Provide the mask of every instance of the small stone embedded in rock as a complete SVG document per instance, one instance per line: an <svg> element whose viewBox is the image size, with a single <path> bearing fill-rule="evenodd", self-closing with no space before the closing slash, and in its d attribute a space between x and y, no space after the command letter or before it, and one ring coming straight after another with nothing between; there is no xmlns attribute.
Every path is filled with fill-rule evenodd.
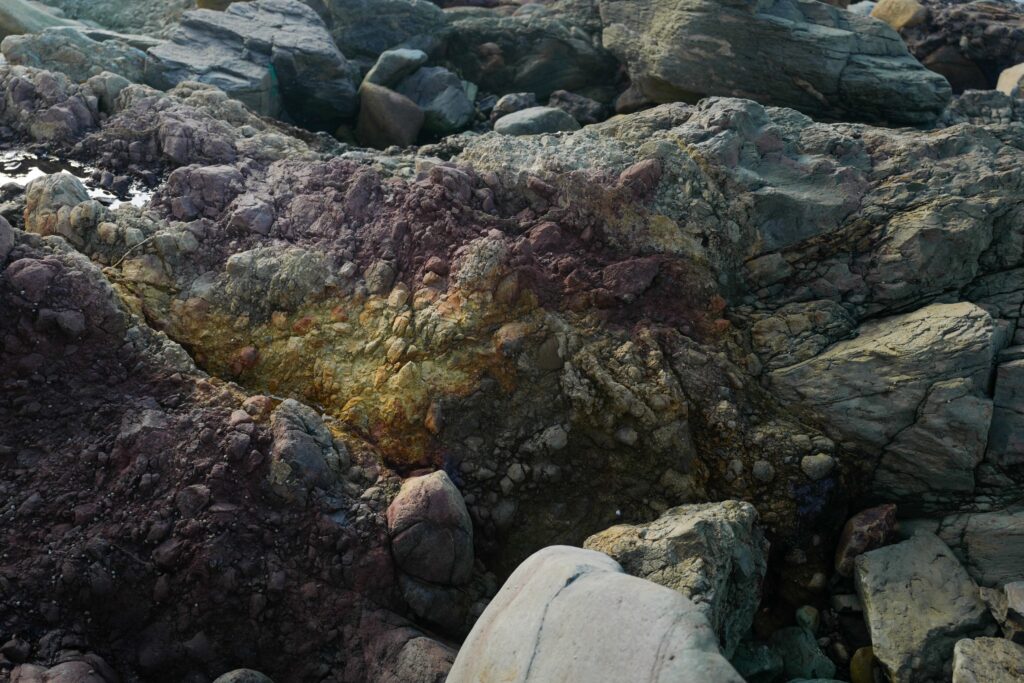
<svg viewBox="0 0 1024 683"><path fill-rule="evenodd" d="M835 467L836 463L835 459L831 456L827 454L819 453L820 454L804 456L801 460L800 466L802 471L811 479L815 481L823 479L831 474Z"/></svg>

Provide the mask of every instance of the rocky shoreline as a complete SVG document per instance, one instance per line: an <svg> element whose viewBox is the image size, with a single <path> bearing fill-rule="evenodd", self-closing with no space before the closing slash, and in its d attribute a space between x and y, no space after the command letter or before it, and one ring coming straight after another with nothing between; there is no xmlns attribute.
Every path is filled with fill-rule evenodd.
<svg viewBox="0 0 1024 683"><path fill-rule="evenodd" d="M449 3L414 0L256 0L234 4L161 0L143 17L122 0L7 0L0 10L0 143L12 182L0 185L0 501L0 682L267 682L699 681L1006 682L1024 680L1024 374L1024 98L1024 6L1015 3L884 0L870 9L796 0L773 3L609 0Z"/></svg>

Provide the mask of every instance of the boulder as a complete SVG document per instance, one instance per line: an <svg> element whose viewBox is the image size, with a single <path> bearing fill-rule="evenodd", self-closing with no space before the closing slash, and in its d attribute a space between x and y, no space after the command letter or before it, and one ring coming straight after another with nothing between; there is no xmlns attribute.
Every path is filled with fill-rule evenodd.
<svg viewBox="0 0 1024 683"><path fill-rule="evenodd" d="M5 217L0 216L0 269L1 271L15 243L15 236L12 227Z"/></svg>
<svg viewBox="0 0 1024 683"><path fill-rule="evenodd" d="M1024 69L1024 63L1021 63L1005 69L1000 73L997 83L996 88L1000 91L1012 97L1020 97L1024 96Z"/></svg>
<svg viewBox="0 0 1024 683"><path fill-rule="evenodd" d="M81 82L104 72L112 72L134 82L142 82L147 58L145 53L118 40L100 41L92 40L76 27L53 27L36 34L9 36L0 44L0 50L9 63L64 72L74 81Z"/></svg>
<svg viewBox="0 0 1024 683"><path fill-rule="evenodd" d="M417 70L428 60L428 55L421 50L402 48L384 51L378 58L375 64L365 76L363 82L370 83L390 88Z"/></svg>
<svg viewBox="0 0 1024 683"><path fill-rule="evenodd" d="M538 102L534 93L523 92L521 93L511 93L501 96L496 102L491 112L490 117L492 122L496 121L506 115L526 109L538 106Z"/></svg>
<svg viewBox="0 0 1024 683"><path fill-rule="evenodd" d="M554 545L534 553L515 570L481 616L460 649L446 683L480 683L485 681L586 683L603 680L642 683L692 681L715 681L719 683L742 683L742 679L719 653L715 636L702 611L678 592L623 573L619 564L599 552Z"/></svg>
<svg viewBox="0 0 1024 683"><path fill-rule="evenodd" d="M592 536L585 541L584 547L605 553L620 563L626 572L680 592L704 612L719 638L724 655L730 657L749 630L760 601L761 583L766 573L768 544L759 525L757 512L751 504L735 501L682 506L668 510L656 521L642 525L618 525Z"/></svg>
<svg viewBox="0 0 1024 683"><path fill-rule="evenodd" d="M578 130L580 126L573 117L561 109L549 107L532 107L507 114L494 122L494 131L506 135L533 135Z"/></svg>
<svg viewBox="0 0 1024 683"><path fill-rule="evenodd" d="M461 494L444 471L438 471L428 475L404 480L401 490L388 508L387 517L392 549L397 565L405 572L421 580L438 584L459 585L469 581L473 567L473 532L472 523Z"/></svg>
<svg viewBox="0 0 1024 683"><path fill-rule="evenodd" d="M897 31L919 25L928 19L928 9L916 0L880 0L870 13L871 16L884 22Z"/></svg>
<svg viewBox="0 0 1024 683"><path fill-rule="evenodd" d="M304 491L315 488L327 488L337 480L339 472L348 465L345 452L335 446L332 436L316 412L307 406L291 399L285 399L271 415L270 424L274 439L271 449L272 463L269 476L271 484L279 495L288 500L305 498Z"/></svg>
<svg viewBox="0 0 1024 683"><path fill-rule="evenodd" d="M561 109L567 112L581 125L585 125L597 123L605 119L607 108L602 104L590 98L564 90L557 90L551 94L547 106Z"/></svg>
<svg viewBox="0 0 1024 683"><path fill-rule="evenodd" d="M864 510L856 514L847 521L842 531L835 554L835 569L840 575L850 577L853 573L855 558L864 553L886 545L896 538L896 505L886 504Z"/></svg>
<svg viewBox="0 0 1024 683"><path fill-rule="evenodd" d="M372 64L380 54L418 37L423 37L427 43L444 33L448 21L443 11L435 4L427 0L318 0L317 4L336 44L347 57Z"/></svg>
<svg viewBox="0 0 1024 683"><path fill-rule="evenodd" d="M954 648L952 683L1018 683L1024 679L1024 647L1008 640L997 638L961 639Z"/></svg>
<svg viewBox="0 0 1024 683"><path fill-rule="evenodd" d="M242 668L230 671L216 678L213 683L273 683L272 679L265 675L255 670Z"/></svg>
<svg viewBox="0 0 1024 683"><path fill-rule="evenodd" d="M360 143L366 146L382 149L395 145L405 147L415 144L423 124L425 116L423 110L410 99L385 87L364 81L360 89L360 108L357 123L356 136Z"/></svg>
<svg viewBox="0 0 1024 683"><path fill-rule="evenodd" d="M768 5L753 1L697 0L639 3L629 0L600 0L604 45L627 64L632 81L654 102L693 101L712 94L750 98L763 103L794 108L815 117L915 125L935 122L950 100L951 91L944 79L926 70L910 55L898 34L883 23L810 0L786 0Z"/></svg>
<svg viewBox="0 0 1024 683"><path fill-rule="evenodd" d="M457 75L442 67L422 67L399 83L394 89L414 102L425 112L423 127L426 132L443 136L462 130L472 121L475 111L473 104L462 81Z"/></svg>
<svg viewBox="0 0 1024 683"><path fill-rule="evenodd" d="M88 192L80 180L69 173L62 172L45 176L32 181L26 185L25 231L43 235L61 235L69 239L74 240L71 218L72 209L81 203L89 200Z"/></svg>
<svg viewBox="0 0 1024 683"><path fill-rule="evenodd" d="M333 43L322 21L314 11L297 0L257 0L247 3L234 3L227 11L197 10L187 12L169 41L148 51L152 59L146 75L147 83L164 90L187 80L215 85L259 114L276 117L284 115L308 128L333 132L341 122L354 116L357 107L356 86L357 71Z"/></svg>
<svg viewBox="0 0 1024 683"><path fill-rule="evenodd" d="M1024 510L1018 508L987 512L953 514L943 518L936 533L946 542L963 563L970 575L981 585L991 587L1004 585L1021 579L1021 569L1024 565Z"/></svg>
<svg viewBox="0 0 1024 683"><path fill-rule="evenodd" d="M984 634L992 625L992 619L979 595L977 586L946 544L933 534L919 532L909 540L861 554L855 561L855 585L864 607L874 653L893 683L903 683L942 676L943 667L952 659L954 646L961 638Z"/></svg>

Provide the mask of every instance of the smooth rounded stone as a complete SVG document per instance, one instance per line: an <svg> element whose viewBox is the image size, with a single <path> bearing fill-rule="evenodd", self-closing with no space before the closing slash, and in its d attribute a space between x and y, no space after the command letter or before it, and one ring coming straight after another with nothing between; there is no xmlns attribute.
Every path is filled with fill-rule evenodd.
<svg viewBox="0 0 1024 683"><path fill-rule="evenodd" d="M750 503L736 501L682 506L670 509L655 521L644 525L618 525L589 537L583 547L605 553L620 563L628 573L676 590L694 602L697 608L705 613L719 638L723 653L729 658L750 628L760 600L761 583L766 572L768 544L760 527L756 510Z"/></svg>
<svg viewBox="0 0 1024 683"><path fill-rule="evenodd" d="M371 83L390 88L403 79L410 75L428 61L428 56L423 50L404 48L385 51L378 57L377 61L364 78L364 83Z"/></svg>
<svg viewBox="0 0 1024 683"><path fill-rule="evenodd" d="M571 115L576 121L582 125L598 123L606 118L606 108L603 104L585 96L559 89L551 94L547 106L562 109Z"/></svg>
<svg viewBox="0 0 1024 683"><path fill-rule="evenodd" d="M76 240L71 223L71 210L81 203L89 200L88 192L80 180L69 173L61 172L42 177L32 181L25 188L26 205L25 212L25 231L43 235L60 235L72 240Z"/></svg>
<svg viewBox="0 0 1024 683"><path fill-rule="evenodd" d="M676 683L680 681L715 681L719 683L742 683L742 679L719 653L715 635L702 612L678 592L623 573L618 563L600 552L554 545L534 553L516 569L484 611L460 649L446 683L478 683L491 680L518 681L524 683L591 683L595 681L629 681L633 683Z"/></svg>
<svg viewBox="0 0 1024 683"><path fill-rule="evenodd" d="M356 130L356 136L360 144L379 149L384 149L392 145L407 147L416 143L425 118L423 110L414 102L407 97L387 88L365 81L360 88L360 108Z"/></svg>
<svg viewBox="0 0 1024 683"><path fill-rule="evenodd" d="M0 216L0 269L2 269L15 243L15 237L12 226L3 216Z"/></svg>
<svg viewBox="0 0 1024 683"><path fill-rule="evenodd" d="M626 64L633 84L655 102L692 101L711 95L748 97L762 103L793 108L815 117L911 125L930 124L941 115L951 97L950 86L942 77L924 68L910 55L897 32L881 22L809 0L787 0L767 6L753 0L725 3L714 0L696 0L684 3L667 0L638 3L633 0L599 0L604 27L602 43ZM708 45L731 45L727 52L708 51Z"/></svg>
<svg viewBox="0 0 1024 683"><path fill-rule="evenodd" d="M443 34L448 22L444 12L430 0L319 0L324 16L334 41L342 52L350 58L373 62L383 52L417 37L431 38Z"/></svg>
<svg viewBox="0 0 1024 683"><path fill-rule="evenodd" d="M954 645L962 638L986 634L993 625L992 618L980 596L977 586L947 546L933 534L919 531L909 540L862 554L855 559L855 585L862 602L875 656L893 683L905 683L942 676L943 669L953 656Z"/></svg>
<svg viewBox="0 0 1024 683"><path fill-rule="evenodd" d="M395 88L397 92L407 97L418 105L425 113L423 127L425 131L438 135L446 135L462 130L472 121L475 111L473 104L461 79L454 73L442 67L422 67L399 83Z"/></svg>
<svg viewBox="0 0 1024 683"><path fill-rule="evenodd" d="M961 639L955 646L953 656L953 672L952 683L1019 683L1024 680L1024 647L1018 644L1002 638Z"/></svg>
<svg viewBox="0 0 1024 683"><path fill-rule="evenodd" d="M184 81L196 81L215 85L259 114L276 117L286 113L294 121L308 128L333 132L341 123L355 114L357 103L356 86L357 70L336 47L319 15L298 0L255 0L251 2L232 4L226 11L194 10L186 13L169 41L148 51L152 60L146 74L147 84L166 90Z"/></svg>
<svg viewBox="0 0 1024 683"><path fill-rule="evenodd" d="M538 104L535 94L530 92L523 92L519 93L509 93L500 97L495 104L490 116L492 122L495 121L508 114L537 106Z"/></svg>
<svg viewBox="0 0 1024 683"><path fill-rule="evenodd" d="M242 668L234 670L226 673L215 679L213 683L273 683L272 679L265 675L255 670Z"/></svg>
<svg viewBox="0 0 1024 683"><path fill-rule="evenodd" d="M83 82L103 72L112 72L134 82L141 82L144 76L147 58L145 53L118 40L98 41L90 39L80 29L65 26L48 28L38 34L7 36L0 44L0 50L10 64L27 66L65 73L75 82Z"/></svg>
<svg viewBox="0 0 1024 683"><path fill-rule="evenodd" d="M473 566L473 533L472 522L461 494L444 471L438 471L428 475L405 480L399 493L388 507L387 516L392 552L399 567L405 572L424 581L449 585L461 585L470 580Z"/></svg>
<svg viewBox="0 0 1024 683"><path fill-rule="evenodd" d="M871 16L884 22L897 31L919 25L928 19L928 9L916 0L880 0L871 12Z"/></svg>
<svg viewBox="0 0 1024 683"><path fill-rule="evenodd" d="M1024 63L1021 63L1005 69L1000 73L996 88L1000 91L1012 97L1024 97Z"/></svg>
<svg viewBox="0 0 1024 683"><path fill-rule="evenodd" d="M494 131L506 135L531 135L579 130L580 126L572 116L560 109L549 107L532 107L503 116L494 123Z"/></svg>
<svg viewBox="0 0 1024 683"><path fill-rule="evenodd" d="M830 678L835 675L836 669L834 664L821 650L813 633L799 625L781 629L772 634L769 640L770 645L781 657L784 663L783 672L788 679L801 678Z"/></svg>
<svg viewBox="0 0 1024 683"><path fill-rule="evenodd" d="M857 649L851 658L849 666L851 679L851 683L874 683L875 679L874 672L874 665L875 659L872 647L866 646Z"/></svg>
<svg viewBox="0 0 1024 683"><path fill-rule="evenodd" d="M864 510L851 517L844 526L835 552L835 570L842 576L852 576L854 567L854 561L859 555L892 542L896 537L896 505L886 504Z"/></svg>
<svg viewBox="0 0 1024 683"><path fill-rule="evenodd" d="M801 460L800 466L805 475L813 481L817 481L825 478L829 476L835 468L836 462L832 456L820 452L819 454L804 456Z"/></svg>

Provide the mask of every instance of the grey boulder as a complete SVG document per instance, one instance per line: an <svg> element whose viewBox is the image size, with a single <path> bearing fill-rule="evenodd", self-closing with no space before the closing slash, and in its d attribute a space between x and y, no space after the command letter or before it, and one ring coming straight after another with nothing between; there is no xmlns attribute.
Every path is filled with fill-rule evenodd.
<svg viewBox="0 0 1024 683"><path fill-rule="evenodd" d="M1024 679L1024 647L1008 640L999 638L978 638L960 640L954 648L953 669L953 683L1018 683Z"/></svg>
<svg viewBox="0 0 1024 683"><path fill-rule="evenodd" d="M363 83L370 83L390 88L410 75L428 61L428 55L419 49L400 48L386 51L381 54L374 65L363 79Z"/></svg>
<svg viewBox="0 0 1024 683"><path fill-rule="evenodd" d="M726 501L719 503L687 505L670 509L655 521L642 525L616 525L585 540L584 547L605 553L620 563L627 573L676 590L692 601L706 616L717 634L724 654L729 658L749 630L760 601L761 584L766 572L768 544L759 525L757 511L748 502Z"/></svg>
<svg viewBox="0 0 1024 683"><path fill-rule="evenodd" d="M495 132L507 135L530 135L578 130L580 126L572 116L560 109L549 107L532 107L508 114L497 120L494 125Z"/></svg>
<svg viewBox="0 0 1024 683"><path fill-rule="evenodd" d="M356 110L356 70L334 44L322 20L313 10L297 0L257 0L247 3L234 3L226 11L198 10L187 12L168 42L149 50L152 62L147 72L147 83L166 90L183 81L192 80L215 85L259 114L275 117L285 116L308 128L333 132L342 121L353 117Z"/></svg>
<svg viewBox="0 0 1024 683"><path fill-rule="evenodd" d="M942 519L938 526L937 534L961 560L970 575L982 586L994 587L1021 580L1024 574L1024 509L1018 508L985 512L953 514Z"/></svg>
<svg viewBox="0 0 1024 683"><path fill-rule="evenodd" d="M634 683L695 683L702 681L741 683L742 679L718 652L715 635L701 610L676 591L623 573L617 562L599 552L554 545L536 552L515 570L481 616L463 644L446 683L476 683L500 680L509 683L591 683L595 681L630 681Z"/></svg>
<svg viewBox="0 0 1024 683"><path fill-rule="evenodd" d="M855 584L863 605L874 653L893 683L904 683L941 677L944 666L952 659L954 646L961 638L983 635L993 626L991 617L974 582L945 543L933 534L919 532L909 540L860 555L855 559Z"/></svg>
<svg viewBox="0 0 1024 683"><path fill-rule="evenodd" d="M600 0L604 45L626 63L634 84L653 102L692 101L714 94L749 98L765 104L790 107L820 118L915 125L935 122L951 99L951 88L944 78L925 69L912 57L899 35L886 24L811 0L784 0L768 4L753 0L699 0L636 2L632 0Z"/></svg>
<svg viewBox="0 0 1024 683"><path fill-rule="evenodd" d="M425 112L424 130L437 135L446 135L462 130L472 121L475 110L461 79L454 73L442 67L422 67L399 83L394 89L414 102Z"/></svg>

